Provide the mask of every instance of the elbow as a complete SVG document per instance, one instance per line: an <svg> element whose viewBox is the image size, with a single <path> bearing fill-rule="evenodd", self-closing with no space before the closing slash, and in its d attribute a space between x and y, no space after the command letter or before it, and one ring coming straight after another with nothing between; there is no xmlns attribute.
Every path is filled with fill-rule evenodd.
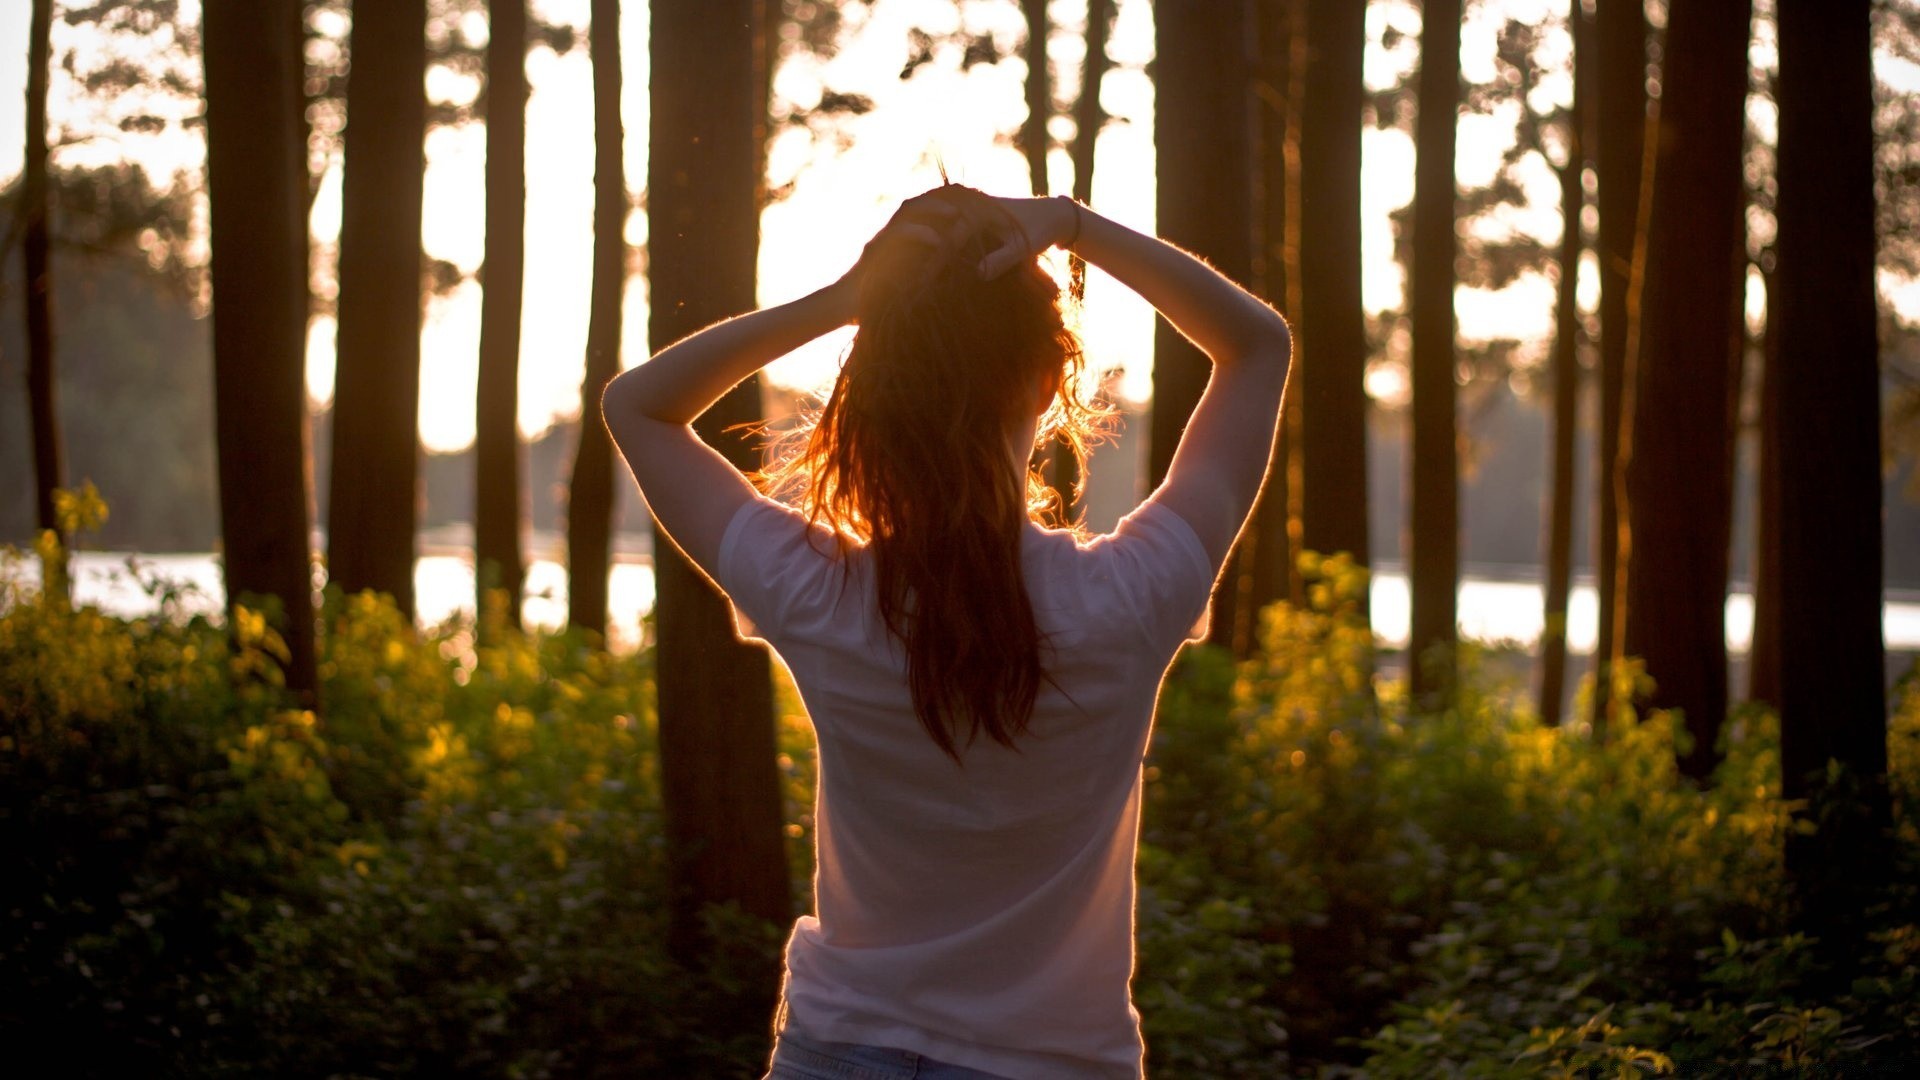
<svg viewBox="0 0 1920 1080"><path fill-rule="evenodd" d="M1292 333L1285 318L1265 304L1257 304L1257 310L1241 329L1233 350L1238 357L1259 367L1271 369L1283 376L1289 366L1292 352Z"/></svg>
<svg viewBox="0 0 1920 1080"><path fill-rule="evenodd" d="M640 413L639 403L636 399L637 383L630 377L633 369L621 373L608 382L601 390L599 405L602 420L611 427L619 418Z"/></svg>

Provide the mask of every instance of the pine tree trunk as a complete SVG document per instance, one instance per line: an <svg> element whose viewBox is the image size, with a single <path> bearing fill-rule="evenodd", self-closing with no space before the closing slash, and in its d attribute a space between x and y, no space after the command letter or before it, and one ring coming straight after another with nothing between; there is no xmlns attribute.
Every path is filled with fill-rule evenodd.
<svg viewBox="0 0 1920 1080"><path fill-rule="evenodd" d="M1250 285L1278 311L1297 313L1297 297L1290 296L1298 276L1297 237L1290 233L1294 219L1289 211L1298 201L1298 114L1292 50L1295 39L1305 31L1296 16L1304 16L1300 0L1255 0L1256 38L1253 74L1256 244ZM1275 602L1295 599L1294 537L1292 533L1292 408L1283 407L1264 485L1241 537L1237 601L1246 611L1244 639L1249 651L1260 644L1259 613Z"/></svg>
<svg viewBox="0 0 1920 1080"><path fill-rule="evenodd" d="M526 54L526 0L491 0L486 85L486 230L476 407L474 524L475 528L476 610L487 611L490 589L506 601L500 617L508 627L520 627L524 568L525 499L521 483L523 451L518 429L518 377L524 269ZM485 617L480 622L483 631L492 624Z"/></svg>
<svg viewBox="0 0 1920 1080"><path fill-rule="evenodd" d="M621 369L622 313L627 268L624 229L630 204L625 182L620 98L622 78L618 0L596 0L591 8L589 37L593 82L595 149L592 276L588 332L582 391L583 415L592 415L606 386ZM570 624L604 637L607 632L614 488L613 447L603 422L583 420L570 483L567 515ZM656 543L656 576L662 558Z"/></svg>
<svg viewBox="0 0 1920 1080"><path fill-rule="evenodd" d="M1855 957L1861 907L1885 866L1887 741L1882 603L1882 526L1869 7L1867 0L1839 0L1826 4L1780 4L1777 290L1770 312L1778 321L1778 395L1783 408L1778 429L1781 792L1788 800L1815 800L1800 819L1818 831L1788 839L1788 870L1800 893L1800 923L1827 938L1828 956ZM1830 790L1827 770L1837 762L1847 780ZM1834 974L1842 987L1849 975L1844 964Z"/></svg>
<svg viewBox="0 0 1920 1080"><path fill-rule="evenodd" d="M317 696L312 566L308 513L310 481L305 361L308 296L307 169L302 6L299 0L210 0L203 9L213 322L214 377L223 563L229 610L255 596L276 598L283 616L278 627L289 649L283 670L288 687L312 708Z"/></svg>
<svg viewBox="0 0 1920 1080"><path fill-rule="evenodd" d="M1302 542L1305 549L1328 555L1346 551L1362 567L1370 564L1367 465L1367 396L1363 382L1368 354L1361 289L1361 116L1364 99L1365 6L1337 0L1302 0L1306 9L1304 45L1294 51L1303 70L1296 78L1303 91L1300 115L1300 292L1298 351L1292 377L1300 383L1299 412L1289 422L1300 426L1302 438Z"/></svg>
<svg viewBox="0 0 1920 1080"><path fill-rule="evenodd" d="M1780 706L1781 629L1779 617L1780 578L1780 482L1779 427L1781 422L1778 335L1779 319L1775 316L1776 274L1763 273L1768 315L1761 339L1760 406L1752 587L1754 618L1749 654L1748 698L1778 710Z"/></svg>
<svg viewBox="0 0 1920 1080"><path fill-rule="evenodd" d="M1020 143L1027 163L1031 192L1035 196L1049 195L1047 160L1050 141L1048 125L1053 113L1051 84L1047 53L1049 29L1046 0L1021 0L1026 26L1026 38L1023 55L1026 64L1025 93L1027 112L1020 131Z"/></svg>
<svg viewBox="0 0 1920 1080"><path fill-rule="evenodd" d="M675 939L683 954L699 947L695 917L703 905L732 902L749 914L781 924L791 917L767 653L736 640L727 602L656 527L660 755L667 838L675 881ZM765 102L754 94L760 8L753 0L654 0L652 7L652 146L649 170L649 262L652 290L650 341L659 349L703 326L754 307L758 230L756 147L765 118ZM695 421L695 431L739 468L749 471L759 466L758 450L733 426L763 419L758 379L748 379ZM778 985L778 971L765 972L764 1005L770 1008Z"/></svg>
<svg viewBox="0 0 1920 1080"><path fill-rule="evenodd" d="M1581 377L1578 359L1579 313L1577 301L1577 280L1582 247L1581 224L1584 194L1581 178L1585 163L1583 150L1585 90L1589 83L1582 65L1587 37L1586 20L1576 0L1570 10L1570 29L1573 41L1574 99L1566 122L1570 148L1560 176L1563 231L1560 254L1553 370L1553 391L1549 470L1550 482L1543 629L1539 644L1541 671L1538 706L1542 724L1552 729L1561 723L1567 660L1567 614L1571 587L1572 569L1575 445Z"/></svg>
<svg viewBox="0 0 1920 1080"><path fill-rule="evenodd" d="M1253 220L1250 71L1246 55L1251 9L1246 0L1222 0L1214 4L1157 4L1156 113L1157 222L1161 236L1204 258L1236 283L1251 281ZM1153 400L1149 440L1149 488L1157 487L1165 477L1174 450L1210 375L1209 360L1163 319L1156 324ZM1251 646L1253 613L1241 594L1239 553L1230 557L1212 601L1210 640L1242 654Z"/></svg>
<svg viewBox="0 0 1920 1080"><path fill-rule="evenodd" d="M1023 53L1027 68L1025 87L1027 114L1023 122L1019 139L1027 163L1031 194L1045 197L1050 191L1047 162L1051 141L1047 126L1053 115L1053 94L1046 47L1050 30L1046 0L1021 0L1028 31ZM1077 463L1064 443L1056 441L1041 451L1040 467L1043 477L1054 493L1063 520L1072 520L1075 513L1075 490L1079 483Z"/></svg>
<svg viewBox="0 0 1920 1080"><path fill-rule="evenodd" d="M1616 629L1616 574L1619 556L1620 502L1619 450L1622 419L1622 378L1629 320L1629 291L1638 221L1647 112L1647 26L1641 0L1596 0L1594 35L1595 52L1594 153L1599 218L1596 251L1601 290L1599 357L1599 437L1594 472L1596 495L1594 565L1598 607L1592 723L1595 732L1603 732L1610 692L1611 662L1622 643Z"/></svg>
<svg viewBox="0 0 1920 1080"><path fill-rule="evenodd" d="M1079 202L1090 205L1093 197L1093 183L1098 137L1108 118L1100 103L1100 96L1109 62L1107 47L1115 12L1113 0L1088 0L1084 63L1081 88L1074 106L1075 136L1069 151L1073 169L1072 195ZM1075 257L1070 262L1071 295L1077 300L1084 296L1085 262Z"/></svg>
<svg viewBox="0 0 1920 1080"><path fill-rule="evenodd" d="M47 123L50 52L51 0L33 0L28 35L28 64L21 217L24 222L22 240L26 279L24 293L28 345L27 384L34 459L36 526L43 531L52 530L61 541L63 565L45 568L44 581L51 592L64 596L66 583L65 550L67 541L55 510L54 492L65 485L62 442L58 420L52 318L52 280L50 260Z"/></svg>
<svg viewBox="0 0 1920 1080"><path fill-rule="evenodd" d="M1742 156L1751 4L1739 1L1720 5L1674 4L1667 30L1645 273L1640 297L1631 442L1626 446L1631 534L1627 587L1626 649L1644 660L1655 685L1653 707L1683 709L1693 744L1680 763L1687 776L1705 781L1719 758L1714 747L1728 702L1724 615L1731 529L1732 461L1728 400L1737 376L1743 333L1735 300L1739 279L1730 256L1744 254Z"/></svg>
<svg viewBox="0 0 1920 1080"><path fill-rule="evenodd" d="M1411 610L1407 660L1412 693L1425 704L1451 694L1454 682L1459 561L1458 477L1456 415L1454 285L1456 186L1454 161L1460 84L1459 69L1460 0L1429 0L1424 4L1416 129L1417 158L1413 210L1413 254L1409 285L1412 332L1412 442L1409 575Z"/></svg>
<svg viewBox="0 0 1920 1080"><path fill-rule="evenodd" d="M421 231L425 128L426 0L386 0L356 5L350 45L353 64L347 92L349 120L345 131L336 376L328 507L329 579L349 593L372 589L391 595L403 613L412 618L419 445L418 429L422 271Z"/></svg>

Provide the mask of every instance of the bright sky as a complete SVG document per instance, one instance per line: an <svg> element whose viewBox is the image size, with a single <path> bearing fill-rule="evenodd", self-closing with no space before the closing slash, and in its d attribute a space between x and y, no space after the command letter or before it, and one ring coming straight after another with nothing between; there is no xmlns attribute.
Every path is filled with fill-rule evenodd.
<svg viewBox="0 0 1920 1080"><path fill-rule="evenodd" d="M844 122L845 141L815 140L796 127L780 134L771 146L769 168L776 185L792 181L792 193L763 214L759 297L768 304L801 295L844 271L899 200L938 183L937 160L958 180L1002 194L1027 191L1025 162L1008 139L1024 118L1024 65L1017 57L962 72L956 55L900 81L909 27L988 32L1010 47L1025 35L1018 0L877 0L870 8L848 5L847 39L831 62L806 57L781 67L775 93L795 104L812 105L824 86L871 96L877 108ZM519 421L529 435L579 410L590 279L592 180L591 70L584 48L562 57L541 46L529 55L527 254ZM1153 228L1153 88L1143 69L1154 52L1149 0L1120 0L1102 103L1117 119L1100 136L1093 203L1100 211L1140 229ZM429 304L423 334L421 437L431 450L458 449L473 438L480 288L470 281ZM434 131L428 138L423 244L427 252L471 273L483 259L484 128L477 125ZM1389 213L1411 200L1414 150L1404 132L1369 128L1363 133L1363 299L1370 312L1399 306L1404 276L1393 258ZM1124 368L1123 393L1140 400L1150 393L1152 312L1123 289L1096 273L1090 280L1084 330L1095 365ZM1544 359L1554 303L1550 279L1529 274L1498 294L1462 288L1456 297L1463 340L1520 339L1522 364ZM629 0L622 10L627 177L631 188L643 187L646 167L648 43L646 5ZM1401 0L1375 0L1368 8L1367 83L1387 86L1417 63L1418 6ZM1462 28L1462 74L1469 80L1493 79L1495 30L1506 17L1541 23L1564 11L1564 0L1486 0ZM63 161L132 157L159 174L200 167L205 153L198 139L113 135L61 150ZM1519 171L1531 205L1481 225L1481 232L1521 231L1552 243L1560 234L1557 181L1548 162L1531 154ZM1464 186L1491 179L1512 131L1513 115L1461 117L1457 173ZM1079 0L1055 0L1052 57L1064 97L1079 83L1085 8ZM773 365L769 376L784 385L819 389L830 383L845 336L823 340ZM321 317L309 334L309 389L317 400L331 397L334 322ZM1547 108L1571 99L1564 33L1550 37L1535 106ZM646 280L636 275L627 288L624 361L629 367L646 357ZM97 128L99 120L56 71L51 109L55 126ZM339 230L338 165L324 179L312 222L315 241L331 244ZM0 178L19 170L22 111L0 108ZM0 103L19 103L24 87L24 49L0 49ZM25 42L30 0L0 0L0 41ZM440 70L428 78L428 93L447 102L471 100L478 82ZM588 0L532 0L539 16L585 28ZM1369 375L1369 389L1384 400L1404 399L1405 378L1388 362ZM1054 191L1069 188L1072 168L1063 150L1049 164ZM1592 308L1595 287L1590 259L1581 279L1582 305ZM645 243L645 216L636 212L626 231L631 244ZM55 51L84 42L56 21ZM1391 53L1381 45L1388 26L1412 37ZM484 41L485 20L474 18L459 31ZM1385 360L1404 360L1405 341L1395 340ZM195 0L183 0L182 18L198 19Z"/></svg>

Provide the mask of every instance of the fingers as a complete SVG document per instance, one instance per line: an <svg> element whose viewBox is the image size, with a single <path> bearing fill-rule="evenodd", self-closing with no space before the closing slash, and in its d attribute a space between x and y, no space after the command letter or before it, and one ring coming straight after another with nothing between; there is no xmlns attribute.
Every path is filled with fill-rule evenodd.
<svg viewBox="0 0 1920 1080"><path fill-rule="evenodd" d="M1008 242L983 257L976 267L981 278L990 280L1004 274L1029 256L1025 244L1015 237L1009 237Z"/></svg>

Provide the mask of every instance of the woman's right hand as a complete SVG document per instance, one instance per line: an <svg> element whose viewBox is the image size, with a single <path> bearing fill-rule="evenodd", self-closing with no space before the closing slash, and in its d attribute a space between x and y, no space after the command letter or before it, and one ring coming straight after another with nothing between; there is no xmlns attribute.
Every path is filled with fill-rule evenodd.
<svg viewBox="0 0 1920 1080"><path fill-rule="evenodd" d="M1064 246L1078 235L1081 209L1076 202L1064 196L1023 198L993 197L992 201L1012 219L1018 228L1007 233L1001 247L987 254L978 265L980 277L992 279L1056 246Z"/></svg>

